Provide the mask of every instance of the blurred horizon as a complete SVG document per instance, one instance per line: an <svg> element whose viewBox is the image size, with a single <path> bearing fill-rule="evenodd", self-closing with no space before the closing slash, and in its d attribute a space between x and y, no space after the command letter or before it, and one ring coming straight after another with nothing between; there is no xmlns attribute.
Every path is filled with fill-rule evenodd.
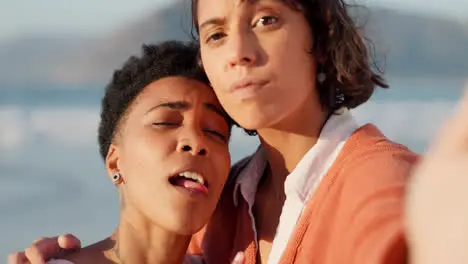
<svg viewBox="0 0 468 264"><path fill-rule="evenodd" d="M137 0L129 2L125 1L99 0L101 1L83 0L76 2L66 2L59 0L35 1L20 0L14 1L0 0L0 17L10 23L1 23L0 28L0 42L31 36L43 35L45 36L66 35L70 30L75 34L86 36L96 36L116 29L121 26L155 10L169 5L173 2L169 0ZM350 3L364 4L365 6L387 8L416 14L462 21L468 24L468 2L463 0L428 1L420 0L354 0Z"/></svg>
<svg viewBox="0 0 468 264"><path fill-rule="evenodd" d="M21 26L16 36L0 42L0 90L8 88L21 89L25 87L39 89L43 87L65 88L69 89L95 86L102 87L114 69L121 65L129 56L139 54L141 45L169 39L188 40L191 27L189 0L163 1L138 0L143 4L139 7L133 3L131 9L119 2L105 0L89 7L87 13L81 13L84 3L71 6L63 3L57 6L55 11L51 11L51 18L37 21L34 30L21 34ZM468 54L464 50L468 44L468 25L455 18L446 9L441 8L436 17L431 10L440 5L434 2L419 10L407 8L408 4L396 5L402 0L360 0L368 9L353 8L349 9L358 24L364 23L366 36L373 42L376 49L376 61L385 71L388 76L403 78L459 78L466 77L468 70ZM27 17L14 17L25 0L21 0L0 11L8 13L8 7L12 8L9 16L1 18L20 23L25 28L32 26L31 21L38 15ZM52 6L58 0L47 0L41 8ZM64 15L69 17L61 23L51 23ZM14 23L3 23L0 27L14 27ZM87 19L99 10L102 14L96 17ZM458 0L448 0L445 6L450 6L449 2L457 3ZM42 30L50 24L49 33ZM41 14L41 9L34 9L35 13ZM77 9L69 15L70 9ZM25 10L33 10L34 5ZM53 32L63 27L67 29ZM102 23L92 23L98 20ZM110 8L115 11L107 12Z"/></svg>

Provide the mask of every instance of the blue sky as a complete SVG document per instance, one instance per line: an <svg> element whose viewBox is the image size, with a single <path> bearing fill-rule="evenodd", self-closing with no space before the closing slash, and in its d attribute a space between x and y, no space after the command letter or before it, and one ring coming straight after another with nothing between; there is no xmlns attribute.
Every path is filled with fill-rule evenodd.
<svg viewBox="0 0 468 264"><path fill-rule="evenodd" d="M170 2L170 0L0 0L0 39L9 39L28 34L39 34L53 32L79 32L86 34L104 32L134 19ZM468 17L468 0L440 0L436 1L422 0L360 0L366 3L384 5L406 10L430 13L458 18Z"/></svg>

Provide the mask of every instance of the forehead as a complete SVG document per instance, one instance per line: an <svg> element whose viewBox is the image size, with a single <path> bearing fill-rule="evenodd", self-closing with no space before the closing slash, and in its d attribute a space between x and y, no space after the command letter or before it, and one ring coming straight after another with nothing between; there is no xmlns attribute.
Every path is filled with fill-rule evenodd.
<svg viewBox="0 0 468 264"><path fill-rule="evenodd" d="M176 77L167 77L153 82L146 86L141 93L136 99L133 106L138 108L152 106L157 103L172 101L186 101L195 104L212 103L210 104L219 105L219 103L212 89L212 88L201 82L196 80L184 77L174 76Z"/></svg>
<svg viewBox="0 0 468 264"><path fill-rule="evenodd" d="M258 4L269 3L284 3L280 0L198 0L197 12L198 16L199 23L203 23L203 20L210 19L214 16L218 16L223 15L237 9L252 7Z"/></svg>

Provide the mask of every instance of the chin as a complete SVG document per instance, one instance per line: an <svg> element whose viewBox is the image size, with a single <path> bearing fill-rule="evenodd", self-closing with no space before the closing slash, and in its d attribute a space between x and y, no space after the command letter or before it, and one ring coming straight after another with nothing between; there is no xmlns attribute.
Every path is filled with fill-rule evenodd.
<svg viewBox="0 0 468 264"><path fill-rule="evenodd" d="M263 107L259 105L255 106L239 107L236 109L242 109L242 111L235 110L230 112L232 113L231 116L236 122L240 126L245 129L252 130L258 130L264 128L270 127L281 119L281 117L275 107L271 107L270 105Z"/></svg>
<svg viewBox="0 0 468 264"><path fill-rule="evenodd" d="M249 130L257 130L268 127L273 123L274 123L275 119L269 117L264 115L254 115L256 114L250 115L246 114L240 118L234 119L238 123L241 128Z"/></svg>

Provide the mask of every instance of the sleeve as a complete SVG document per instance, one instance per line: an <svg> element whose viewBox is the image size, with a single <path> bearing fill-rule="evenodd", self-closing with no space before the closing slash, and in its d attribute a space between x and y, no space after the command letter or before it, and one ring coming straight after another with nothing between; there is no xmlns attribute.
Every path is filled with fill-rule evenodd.
<svg viewBox="0 0 468 264"><path fill-rule="evenodd" d="M346 241L349 263L356 264L393 264L406 263L408 250L405 240L403 220L405 187L413 165L417 157L411 153L403 151L396 151L389 153L372 155L363 159L351 169L349 177L344 188L343 197L349 208L349 227L347 231Z"/></svg>
<svg viewBox="0 0 468 264"><path fill-rule="evenodd" d="M204 228L197 233L192 236L189 246L187 250L187 254L193 255L197 255L201 256L202 254L202 244L204 236L206 229L206 225Z"/></svg>

